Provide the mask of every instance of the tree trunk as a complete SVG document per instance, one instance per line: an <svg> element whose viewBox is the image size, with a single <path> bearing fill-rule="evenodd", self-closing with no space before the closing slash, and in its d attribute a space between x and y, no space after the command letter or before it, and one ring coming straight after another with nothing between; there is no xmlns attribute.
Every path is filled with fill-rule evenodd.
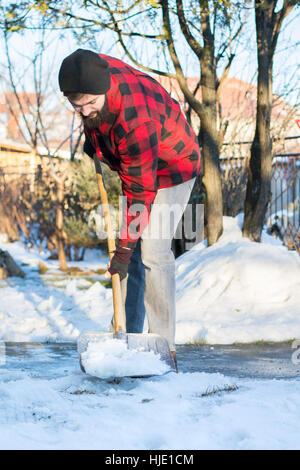
<svg viewBox="0 0 300 470"><path fill-rule="evenodd" d="M203 165L203 182L206 191L205 206L205 221L208 243L208 247L217 242L222 233L223 229L223 213L222 192L221 181L218 158L218 150L217 137L215 133L216 129L214 119L208 111L207 111L205 119L202 119L201 126L202 155Z"/></svg>
<svg viewBox="0 0 300 470"><path fill-rule="evenodd" d="M0 231L8 236L9 242L13 242L20 239L17 225L14 220L13 223L9 216L10 215L7 215L3 209L2 203L0 206L0 227L1 227Z"/></svg>
<svg viewBox="0 0 300 470"><path fill-rule="evenodd" d="M261 44L258 55L259 70L258 75L257 100L257 108L256 127L254 139L252 144L245 204L245 217L243 231L243 235L254 241L259 242L261 238L261 234L265 218L268 203L269 203L271 194L272 160L272 143L270 133L271 107L272 105L272 60L268 55L268 50L267 46ZM260 37L261 33L257 31L258 37L258 41L262 42ZM257 21L257 28L261 27L260 22Z"/></svg>
<svg viewBox="0 0 300 470"><path fill-rule="evenodd" d="M243 235L253 241L260 242L261 238L261 234L264 223L267 207L271 197L272 159L272 142L270 132L270 128L272 104L272 77L273 59L282 20L287 11L285 2L282 12L275 13L277 1L271 0L262 3L257 0L255 6L256 29L257 45L258 69L257 102L256 126L254 139L251 148L250 163L248 173L248 179L245 204L245 214L243 230Z"/></svg>
<svg viewBox="0 0 300 470"><path fill-rule="evenodd" d="M79 259L79 261L84 261L85 251L86 253L86 247L82 247L82 250L81 255Z"/></svg>
<svg viewBox="0 0 300 470"><path fill-rule="evenodd" d="M65 252L64 243L63 220L63 213L64 191L64 180L56 178L57 190L57 199L56 222L56 233L57 243L58 257L60 264L60 270L66 270L67 268L66 256Z"/></svg>
<svg viewBox="0 0 300 470"><path fill-rule="evenodd" d="M202 27L204 38L204 44L203 53L200 59L201 69L201 80L202 104L200 137L202 145L203 171L204 174L203 181L206 191L205 210L205 218L208 242L208 246L212 245L218 240L222 233L223 229L223 212L222 193L221 178L219 166L218 132L217 129L217 108L216 75L214 55L214 44L209 25L209 16L204 11L203 16Z"/></svg>
<svg viewBox="0 0 300 470"><path fill-rule="evenodd" d="M222 234L223 226L222 196L221 179L219 167L219 158L216 103L217 99L216 88L217 90L215 48L214 43L215 39L210 26L210 10L208 0L204 0L201 4L201 18L200 18L204 47L200 46L195 40L191 38L184 16L182 3L177 1L177 9L182 30L187 40L199 59L201 70L201 81L202 103L198 102L188 88L174 45L169 16L169 10L168 1L161 1L163 16L163 23L167 36L166 40L168 45L169 51L176 73L176 78L187 101L200 118L201 123L200 136L202 147L202 158L204 174L203 181L206 190L205 209L205 222L208 241L208 245L214 244Z"/></svg>
<svg viewBox="0 0 300 470"><path fill-rule="evenodd" d="M260 242L261 238L261 234L265 218L267 207L271 197L272 159L272 145L270 137L270 130L267 124L267 116L264 112L264 106L259 105L257 111L260 115L256 127L255 137L251 149L251 153L245 204L245 214L243 230L243 235L253 241Z"/></svg>

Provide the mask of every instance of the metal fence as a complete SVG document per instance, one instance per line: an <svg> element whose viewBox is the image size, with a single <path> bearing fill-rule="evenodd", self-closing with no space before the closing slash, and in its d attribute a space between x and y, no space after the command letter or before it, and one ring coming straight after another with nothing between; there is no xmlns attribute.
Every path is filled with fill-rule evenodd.
<svg viewBox="0 0 300 470"><path fill-rule="evenodd" d="M271 192L271 198L267 208L266 215L265 224L267 232L273 236L281 240L290 249L300 250L300 153L294 153L292 154L278 154L273 158L272 169ZM224 215L229 215L234 216L244 210L244 200L246 191L248 158L227 158L221 160L220 167L221 171L223 194L223 203Z"/></svg>
<svg viewBox="0 0 300 470"><path fill-rule="evenodd" d="M277 155L273 160L273 170L271 186L272 197L267 209L266 222L268 232L274 236L280 239L291 249L300 249L300 153L288 154L290 155L282 154Z"/></svg>
<svg viewBox="0 0 300 470"><path fill-rule="evenodd" d="M296 249L300 254L300 153L292 153L288 154L278 154L273 158L271 188L271 198L267 208L265 222L265 227L268 233L279 239L290 249ZM223 203L223 211L224 215L235 216L244 210L244 204L247 181L249 159L243 157L233 158L224 158L220 160L220 167L222 183ZM203 187L198 186L193 193L192 198L193 202L202 202L205 196Z"/></svg>

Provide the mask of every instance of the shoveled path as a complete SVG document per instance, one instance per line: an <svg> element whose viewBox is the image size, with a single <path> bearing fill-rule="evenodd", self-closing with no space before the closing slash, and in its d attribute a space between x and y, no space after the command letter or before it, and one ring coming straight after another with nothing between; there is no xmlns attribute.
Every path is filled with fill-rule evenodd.
<svg viewBox="0 0 300 470"><path fill-rule="evenodd" d="M277 343L275 344L228 345L217 345L212 346L206 345L181 345L177 347L178 366L180 372L195 372L220 373L226 376L243 378L284 379L300 377L300 342L299 349L292 348L292 343ZM65 375L79 366L76 345L71 343L8 343L0 343L0 368L4 366L6 370L17 371L27 371L32 376L43 378L52 378Z"/></svg>

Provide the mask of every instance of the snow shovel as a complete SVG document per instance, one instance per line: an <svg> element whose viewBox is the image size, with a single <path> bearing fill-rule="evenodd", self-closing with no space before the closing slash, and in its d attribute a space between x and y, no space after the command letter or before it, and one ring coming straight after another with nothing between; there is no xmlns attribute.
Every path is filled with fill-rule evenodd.
<svg viewBox="0 0 300 470"><path fill-rule="evenodd" d="M136 333L126 333L126 317L122 300L121 287L119 273L111 275L113 296L114 322L114 332L85 332L80 335L77 340L77 349L79 356L80 365L83 372L87 372L82 361L82 356L87 350L90 343L102 343L105 349L105 341L112 339L117 339L125 341L128 349L140 351L152 351L156 354L159 354L161 360L172 370L176 370L175 362L169 348L168 341L159 335L151 333L144 334ZM116 248L109 209L107 194L104 183L101 164L97 154L94 154L94 160L101 202L102 203L107 234L109 255L111 259ZM135 377L146 377L153 374L143 374L139 373ZM136 375L130 374L130 378Z"/></svg>

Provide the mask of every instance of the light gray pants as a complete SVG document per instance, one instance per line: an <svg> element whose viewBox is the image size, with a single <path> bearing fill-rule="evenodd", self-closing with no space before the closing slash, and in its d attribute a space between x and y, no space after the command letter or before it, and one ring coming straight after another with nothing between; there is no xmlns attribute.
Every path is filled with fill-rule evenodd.
<svg viewBox="0 0 300 470"><path fill-rule="evenodd" d="M126 316L126 326L127 332L142 332L145 313L146 311L149 328L149 332L159 334L167 339L171 350L175 350L175 326L176 318L175 295L175 258L171 246L174 235L190 197L196 177L186 182L172 187L158 190L152 206L148 224L143 233L132 256L128 271L128 275L121 283L122 294Z"/></svg>

